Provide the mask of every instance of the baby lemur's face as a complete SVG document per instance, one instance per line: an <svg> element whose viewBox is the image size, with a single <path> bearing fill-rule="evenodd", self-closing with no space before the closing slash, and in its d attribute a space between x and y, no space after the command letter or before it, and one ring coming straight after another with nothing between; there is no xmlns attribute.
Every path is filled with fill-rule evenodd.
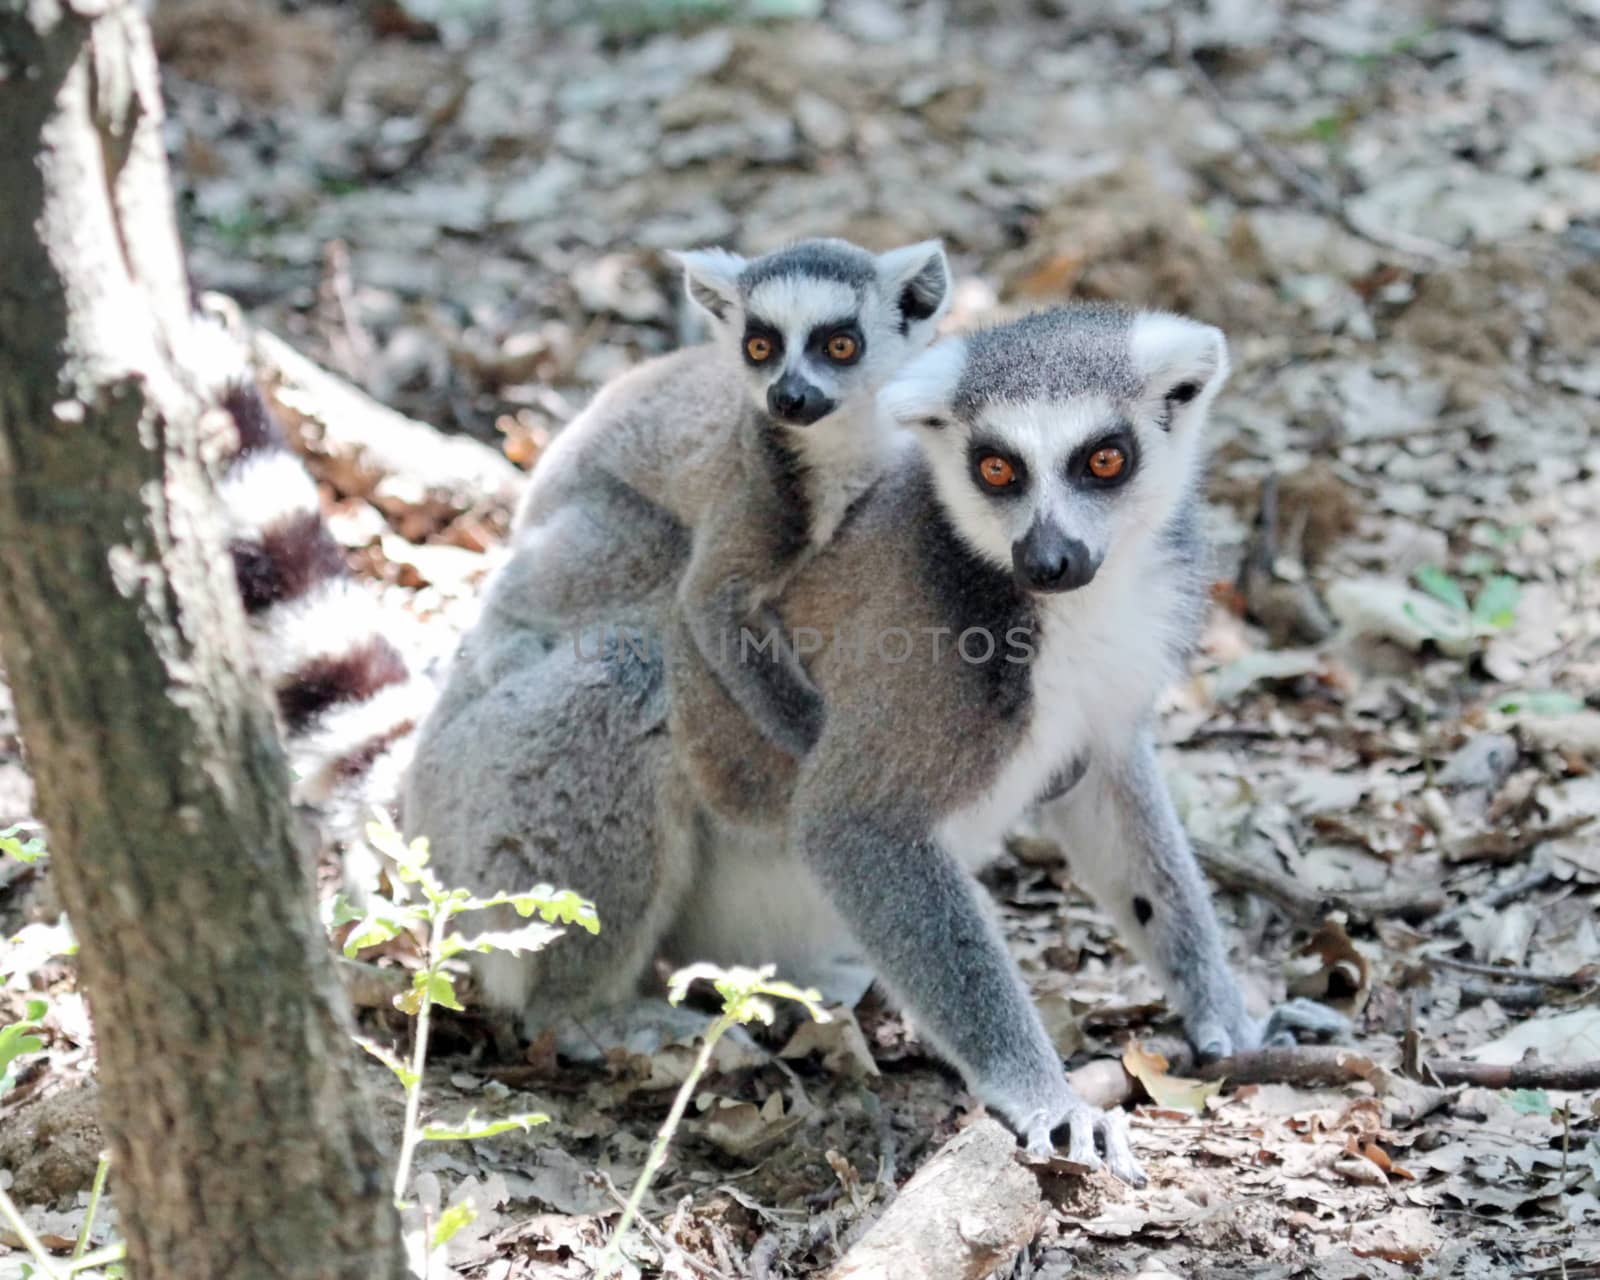
<svg viewBox="0 0 1600 1280"><path fill-rule="evenodd" d="M1225 342L1219 330L1191 320L1161 313L1131 313L1101 306L1049 310L940 343L919 357L886 386L880 399L889 416L918 432L943 504L963 539L988 560L1011 571L1022 588L1039 594L1084 588L1123 554L1131 557L1161 533L1195 480L1200 456L1198 440L1205 415L1228 370Z"/></svg>
<svg viewBox="0 0 1600 1280"><path fill-rule="evenodd" d="M950 298L949 269L939 242L927 242L875 255L841 240L811 240L750 260L717 249L680 254L690 297L712 317L718 340L734 346L745 370L752 400L759 410L786 427L807 429L843 409L864 406L904 363L927 346Z"/></svg>

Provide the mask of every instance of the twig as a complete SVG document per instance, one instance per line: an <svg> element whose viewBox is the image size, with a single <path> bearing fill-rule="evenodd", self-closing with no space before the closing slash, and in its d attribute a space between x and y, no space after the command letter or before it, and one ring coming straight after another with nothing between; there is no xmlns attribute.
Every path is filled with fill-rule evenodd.
<svg viewBox="0 0 1600 1280"><path fill-rule="evenodd" d="M1324 890L1306 887L1297 880L1219 846L1195 840L1195 853L1206 873L1224 887L1249 892L1273 902L1299 923L1318 923L1332 911L1342 911L1354 918L1367 919L1396 917L1410 921L1424 920L1443 909L1446 900L1443 891L1435 886L1421 884L1403 888Z"/></svg>
<svg viewBox="0 0 1600 1280"><path fill-rule="evenodd" d="M1497 1089L1540 1089L1583 1092L1600 1088L1600 1061L1575 1064L1557 1064L1520 1062L1512 1064L1490 1064L1451 1059L1434 1059L1427 1062L1428 1069L1443 1084L1468 1084Z"/></svg>
<svg viewBox="0 0 1600 1280"><path fill-rule="evenodd" d="M1449 863L1482 862L1505 863L1522 857L1544 842L1570 835L1595 821L1595 814L1578 814L1540 826L1527 828L1514 833L1495 831L1482 832L1454 842L1442 849L1444 860Z"/></svg>
<svg viewBox="0 0 1600 1280"><path fill-rule="evenodd" d="M87 1251L94 1222L107 1180L111 1162L110 1151L101 1154L97 1165L83 1222L80 1228L71 1257L75 1261L81 1259Z"/></svg>
<svg viewBox="0 0 1600 1280"><path fill-rule="evenodd" d="M1548 869L1537 869L1477 901L1469 900L1458 904L1433 917L1429 928L1437 932L1457 923L1480 906L1487 910L1495 910L1530 893L1536 892L1555 880L1553 872Z"/></svg>
<svg viewBox="0 0 1600 1280"><path fill-rule="evenodd" d="M852 1245L843 1259L827 1273L830 1280L979 1280L1005 1268L1045 1222L1046 1211L1034 1173L1017 1162L1017 1139L995 1120L985 1118L963 1129L921 1167L882 1216Z"/></svg>
<svg viewBox="0 0 1600 1280"><path fill-rule="evenodd" d="M1241 121L1216 84L1186 46L1179 32L1176 11L1169 10L1167 16L1171 62L1185 74L1219 119L1236 132L1245 148L1279 181L1358 238L1376 246L1430 266L1457 266L1466 261L1466 254L1435 241L1396 230L1371 228L1360 224L1339 195Z"/></svg>
<svg viewBox="0 0 1600 1280"><path fill-rule="evenodd" d="M1464 960L1446 956L1427 957L1427 963L1442 967L1482 976L1510 981L1533 983L1573 990L1583 990L1600 982L1600 976L1588 969L1569 974L1557 974Z"/></svg>
<svg viewBox="0 0 1600 1280"><path fill-rule="evenodd" d="M1196 1074L1205 1079L1225 1079L1234 1084L1284 1083L1308 1088L1367 1081L1380 1085L1389 1072L1360 1051L1340 1046L1290 1046L1245 1052L1198 1068ZM1425 1070L1441 1084L1470 1084L1499 1089L1535 1088L1580 1091L1600 1088L1600 1061L1568 1065L1522 1062L1511 1064L1485 1064L1456 1059L1425 1059Z"/></svg>
<svg viewBox="0 0 1600 1280"><path fill-rule="evenodd" d="M712 1280L731 1280L709 1264L687 1252L683 1247L674 1242L645 1218L640 1215L630 1224L647 1237L665 1260L670 1255L680 1257L696 1271ZM623 1197L607 1173L602 1175L607 1192L618 1206L627 1212L630 1200ZM614 1239L620 1256L620 1232Z"/></svg>
<svg viewBox="0 0 1600 1280"><path fill-rule="evenodd" d="M53 1258L23 1218L14 1203L4 1190L0 1188L0 1218L6 1222L21 1242L23 1247L33 1258L44 1280L61 1280L62 1273L56 1266Z"/></svg>

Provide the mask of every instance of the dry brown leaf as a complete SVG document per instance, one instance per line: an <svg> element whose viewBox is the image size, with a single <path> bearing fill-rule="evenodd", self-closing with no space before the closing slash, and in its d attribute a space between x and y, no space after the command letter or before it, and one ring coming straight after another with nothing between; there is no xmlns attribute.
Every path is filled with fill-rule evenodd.
<svg viewBox="0 0 1600 1280"><path fill-rule="evenodd" d="M1168 1062L1163 1055L1144 1050L1137 1041L1132 1041L1124 1051L1122 1062L1129 1074L1138 1080L1153 1103L1160 1108L1186 1114L1197 1114L1204 1109L1206 1101L1220 1091L1221 1081L1203 1081L1174 1077L1167 1074Z"/></svg>

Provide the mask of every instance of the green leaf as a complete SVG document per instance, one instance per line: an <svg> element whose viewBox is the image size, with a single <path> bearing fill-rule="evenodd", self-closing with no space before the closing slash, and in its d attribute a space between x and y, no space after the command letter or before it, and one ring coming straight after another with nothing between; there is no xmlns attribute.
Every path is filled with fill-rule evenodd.
<svg viewBox="0 0 1600 1280"><path fill-rule="evenodd" d="M464 1008L457 998L452 977L448 974L438 970L423 970L413 975L413 990L394 998L395 1007L413 1016L419 1014L424 1002L437 1005L461 1012Z"/></svg>
<svg viewBox="0 0 1600 1280"><path fill-rule="evenodd" d="M1524 713L1543 716L1554 716L1574 714L1583 710L1586 704L1581 698L1561 690L1515 691L1505 695L1492 704L1495 710L1508 714Z"/></svg>
<svg viewBox="0 0 1600 1280"><path fill-rule="evenodd" d="M576 925L595 935L599 932L600 923L593 903L570 890L558 890L548 885L539 885L530 890L518 893L500 892L485 898L465 898L452 905L452 914L505 905L511 905L521 917L528 918L536 913L546 922Z"/></svg>
<svg viewBox="0 0 1600 1280"><path fill-rule="evenodd" d="M405 1063L389 1049L366 1037L354 1036L354 1040L361 1048L388 1068L397 1078L405 1089L409 1089L419 1081L420 1077Z"/></svg>
<svg viewBox="0 0 1600 1280"><path fill-rule="evenodd" d="M1504 1096L1509 1106L1521 1114L1548 1116L1552 1114L1553 1108L1546 1091L1540 1089L1518 1089L1507 1091Z"/></svg>
<svg viewBox="0 0 1600 1280"><path fill-rule="evenodd" d="M362 921L347 937L342 949L345 957L353 957L363 950L392 940L405 931L408 921L377 914L368 914Z"/></svg>
<svg viewBox="0 0 1600 1280"><path fill-rule="evenodd" d="M441 958L446 959L466 951L484 954L495 952L522 954L540 950L563 934L563 929L541 922L532 922L515 929L499 931L486 931L470 936L450 934L441 945Z"/></svg>
<svg viewBox="0 0 1600 1280"><path fill-rule="evenodd" d="M449 1207L444 1210L435 1226L432 1239L432 1246L437 1249L478 1216L477 1210L468 1203L460 1203Z"/></svg>
<svg viewBox="0 0 1600 1280"><path fill-rule="evenodd" d="M724 969L710 963L699 963L679 970L669 977L669 1000L676 1005L684 999L691 984L697 980L709 980L723 999L724 1014L742 1023L759 1020L770 1025L774 1015L773 1007L764 995L803 1003L815 1021L826 1022L832 1018L821 1006L821 994L813 989L803 990L789 983L774 978L775 966L768 964L756 970L741 966Z"/></svg>
<svg viewBox="0 0 1600 1280"><path fill-rule="evenodd" d="M10 1064L22 1055L40 1052L46 1047L43 1039L34 1034L48 1009L48 1003L41 999L31 999L25 1003L24 1016L21 1021L0 1026L0 1076L6 1075Z"/></svg>
<svg viewBox="0 0 1600 1280"><path fill-rule="evenodd" d="M1520 598L1521 585L1517 579L1508 575L1497 575L1487 580L1474 601L1472 612L1474 621L1481 626L1502 630L1514 625L1515 614Z"/></svg>
<svg viewBox="0 0 1600 1280"><path fill-rule="evenodd" d="M1463 588L1457 579L1436 566L1424 566L1416 571L1416 579L1419 587L1454 610L1464 614L1469 612L1468 601Z"/></svg>
<svg viewBox="0 0 1600 1280"><path fill-rule="evenodd" d="M31 864L44 855L46 851L43 839L36 837L25 839L21 837L23 828L20 824L11 826L0 832L0 853L22 862Z"/></svg>
<svg viewBox="0 0 1600 1280"><path fill-rule="evenodd" d="M422 1140L437 1141L478 1140L517 1130L526 1131L549 1122L549 1116L543 1113L526 1113L489 1121L478 1121L475 1111L469 1111L466 1117L455 1127L425 1126L421 1133Z"/></svg>

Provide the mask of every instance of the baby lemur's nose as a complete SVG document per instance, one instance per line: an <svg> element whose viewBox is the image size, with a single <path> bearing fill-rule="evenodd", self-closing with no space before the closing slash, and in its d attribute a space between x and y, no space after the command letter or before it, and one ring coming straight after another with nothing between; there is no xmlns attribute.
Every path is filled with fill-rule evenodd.
<svg viewBox="0 0 1600 1280"><path fill-rule="evenodd" d="M1099 563L1084 543L1067 535L1053 525L1034 525L1024 537L1013 544L1014 573L1021 584L1029 590L1051 592L1074 590L1088 584L1094 578Z"/></svg>

